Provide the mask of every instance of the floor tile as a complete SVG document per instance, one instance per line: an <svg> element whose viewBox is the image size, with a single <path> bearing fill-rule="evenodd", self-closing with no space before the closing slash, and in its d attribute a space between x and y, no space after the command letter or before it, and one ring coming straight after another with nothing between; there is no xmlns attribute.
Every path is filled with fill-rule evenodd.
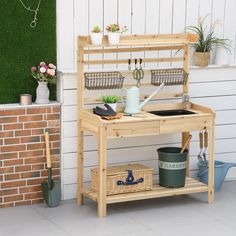
<svg viewBox="0 0 236 236"><path fill-rule="evenodd" d="M52 223L46 220L39 220L37 221L27 222L23 223L13 224L10 226L1 226L0 231L0 235L3 236L51 236L71 236L63 230L59 228Z"/></svg>
<svg viewBox="0 0 236 236"><path fill-rule="evenodd" d="M9 225L20 224L20 223L36 221L43 220L44 218L29 206L23 206L19 207L16 207L0 209L0 227L4 225Z"/></svg>

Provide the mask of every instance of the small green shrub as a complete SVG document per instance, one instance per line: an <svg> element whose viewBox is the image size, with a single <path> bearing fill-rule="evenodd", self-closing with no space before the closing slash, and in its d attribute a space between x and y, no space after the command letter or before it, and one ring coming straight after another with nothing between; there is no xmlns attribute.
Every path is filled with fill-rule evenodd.
<svg viewBox="0 0 236 236"><path fill-rule="evenodd" d="M120 97L119 96L111 95L107 95L109 96L104 96L102 97L102 101L105 103L117 103L120 99Z"/></svg>

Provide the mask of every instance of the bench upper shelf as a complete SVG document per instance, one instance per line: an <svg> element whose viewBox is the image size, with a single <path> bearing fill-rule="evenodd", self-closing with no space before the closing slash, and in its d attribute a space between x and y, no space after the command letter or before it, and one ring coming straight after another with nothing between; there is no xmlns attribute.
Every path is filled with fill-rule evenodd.
<svg viewBox="0 0 236 236"><path fill-rule="evenodd" d="M199 39L198 38L196 34L192 34L185 33L181 34L169 34L147 35L121 35L119 44L117 45L110 45L108 42L108 37L107 35L103 36L103 40L101 45L92 45L91 42L90 36L78 36L78 45L84 47L106 47L113 46L111 47L118 46L127 46L158 45L164 45L162 46L171 45L181 45L190 44L195 42Z"/></svg>

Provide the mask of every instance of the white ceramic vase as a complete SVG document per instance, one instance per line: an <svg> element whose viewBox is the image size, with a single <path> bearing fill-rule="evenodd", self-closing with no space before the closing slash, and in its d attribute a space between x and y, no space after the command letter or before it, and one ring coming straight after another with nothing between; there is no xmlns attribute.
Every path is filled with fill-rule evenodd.
<svg viewBox="0 0 236 236"><path fill-rule="evenodd" d="M93 33L92 31L91 36L91 43L94 45L101 45L102 43L103 36L102 33Z"/></svg>
<svg viewBox="0 0 236 236"><path fill-rule="evenodd" d="M119 44L120 38L120 33L116 32L109 32L108 35L108 40L109 44L114 45L115 45Z"/></svg>
<svg viewBox="0 0 236 236"><path fill-rule="evenodd" d="M48 86L48 82L39 82L38 80L38 85L36 91L36 99L35 103L40 104L46 104L50 102L49 99L49 90L47 84Z"/></svg>

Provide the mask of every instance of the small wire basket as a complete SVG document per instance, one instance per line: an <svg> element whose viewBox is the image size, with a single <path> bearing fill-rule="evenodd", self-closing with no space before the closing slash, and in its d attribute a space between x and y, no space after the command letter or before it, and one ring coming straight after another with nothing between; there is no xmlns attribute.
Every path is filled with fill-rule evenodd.
<svg viewBox="0 0 236 236"><path fill-rule="evenodd" d="M112 72L88 72L84 73L85 81L85 88L87 88L89 90L95 90L114 89L119 89L123 87L123 84L124 78L121 74L120 72L116 71Z"/></svg>
<svg viewBox="0 0 236 236"><path fill-rule="evenodd" d="M151 84L157 86L161 85L163 82L165 85L165 86L184 85L187 83L188 75L183 69L179 68L176 68L172 69L163 69L151 70Z"/></svg>

